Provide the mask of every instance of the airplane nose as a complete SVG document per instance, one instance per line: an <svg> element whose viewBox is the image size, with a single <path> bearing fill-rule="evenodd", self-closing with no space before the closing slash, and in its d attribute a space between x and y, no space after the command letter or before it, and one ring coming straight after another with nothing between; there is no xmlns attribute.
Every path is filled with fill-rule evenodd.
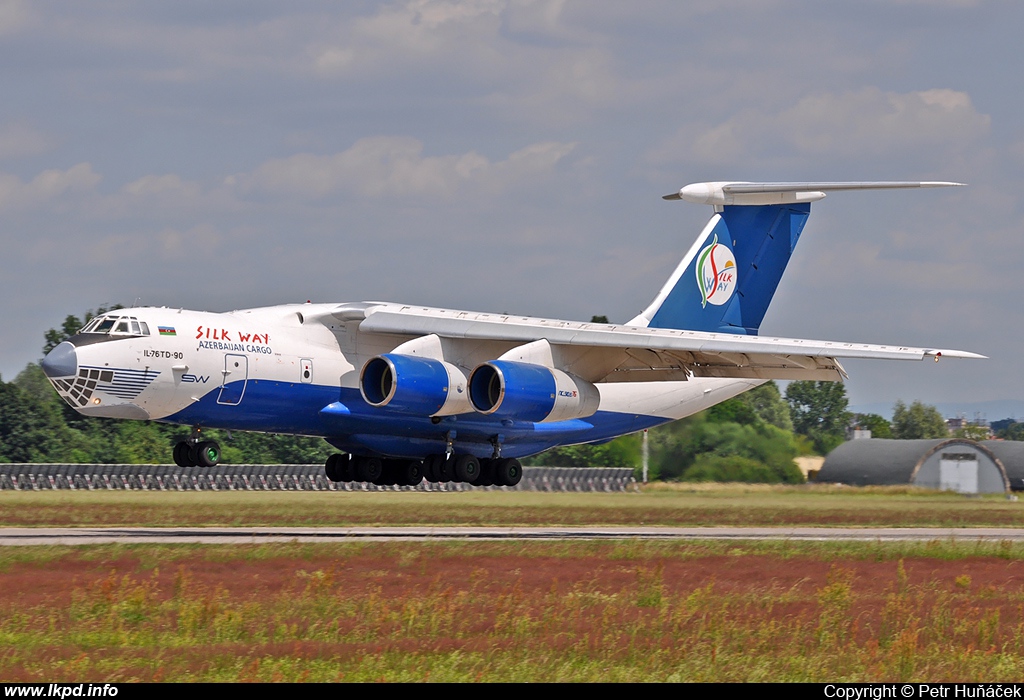
<svg viewBox="0 0 1024 700"><path fill-rule="evenodd" d="M78 361L75 346L68 342L62 342L47 354L41 361L41 366L44 372L48 377L53 378L72 376L77 375Z"/></svg>

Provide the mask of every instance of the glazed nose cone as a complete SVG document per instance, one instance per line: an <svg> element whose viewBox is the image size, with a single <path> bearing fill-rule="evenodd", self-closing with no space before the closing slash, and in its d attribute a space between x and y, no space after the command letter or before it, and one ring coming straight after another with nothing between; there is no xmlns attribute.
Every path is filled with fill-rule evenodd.
<svg viewBox="0 0 1024 700"><path fill-rule="evenodd" d="M41 366L44 372L48 377L53 378L72 376L77 375L78 361L75 346L68 342L62 342L53 349L41 362Z"/></svg>

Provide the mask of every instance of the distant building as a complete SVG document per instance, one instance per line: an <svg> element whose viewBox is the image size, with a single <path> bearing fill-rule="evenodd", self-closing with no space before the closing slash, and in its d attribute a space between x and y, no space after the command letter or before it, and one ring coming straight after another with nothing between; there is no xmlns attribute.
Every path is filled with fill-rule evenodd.
<svg viewBox="0 0 1024 700"><path fill-rule="evenodd" d="M950 435L956 435L958 431L970 430L967 436L973 439L988 439L995 436L987 420L979 416L972 420L970 420L963 416L946 419L947 428Z"/></svg>
<svg viewBox="0 0 1024 700"><path fill-rule="evenodd" d="M910 485L967 493L991 493L1008 492L1011 486L1007 471L999 457L989 446L997 444L988 442L984 444L960 438L923 440L894 440L880 439L852 440L842 444L828 455L816 479L820 483L843 483L853 485ZM1019 452L1021 481L1024 485L1024 448Z"/></svg>
<svg viewBox="0 0 1024 700"><path fill-rule="evenodd" d="M950 418L946 420L947 428L951 434L958 430L967 426L968 422L965 417L959 416L960 417Z"/></svg>

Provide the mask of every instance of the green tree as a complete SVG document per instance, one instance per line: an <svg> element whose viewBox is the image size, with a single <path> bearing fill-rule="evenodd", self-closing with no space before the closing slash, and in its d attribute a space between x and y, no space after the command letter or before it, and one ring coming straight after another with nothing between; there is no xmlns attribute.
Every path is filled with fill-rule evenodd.
<svg viewBox="0 0 1024 700"><path fill-rule="evenodd" d="M1020 423L1012 421L997 432L997 437L1007 440L1014 441L1024 441L1024 423Z"/></svg>
<svg viewBox="0 0 1024 700"><path fill-rule="evenodd" d="M891 425L885 418L877 414L862 414L858 413L853 415L852 424L862 429L871 430L871 438L888 439L893 437Z"/></svg>
<svg viewBox="0 0 1024 700"><path fill-rule="evenodd" d="M756 460L738 455L720 455L708 453L698 456L693 465L683 473L681 480L685 481L708 482L781 483L801 483L803 479L799 470L786 468L780 472L767 465Z"/></svg>
<svg viewBox="0 0 1024 700"><path fill-rule="evenodd" d="M795 432L808 437L813 443L819 454L826 454L844 441L846 429L849 423L848 401L844 386L841 382L819 381L794 381L789 384L786 391L786 400L789 405L791 418Z"/></svg>
<svg viewBox="0 0 1024 700"><path fill-rule="evenodd" d="M73 438L64 424L59 406L54 403L40 399L21 389L16 384L0 382L0 462L37 462L58 461Z"/></svg>
<svg viewBox="0 0 1024 700"><path fill-rule="evenodd" d="M936 407L915 401L908 407L899 399L894 406L892 426L893 437L897 439L923 439L949 437L949 433L945 420Z"/></svg>
<svg viewBox="0 0 1024 700"><path fill-rule="evenodd" d="M981 441L989 439L990 435L990 431L987 427L979 425L968 424L961 428L957 429L954 433L954 437L967 439L977 441Z"/></svg>
<svg viewBox="0 0 1024 700"><path fill-rule="evenodd" d="M590 322L593 323L608 324L609 322L608 317L604 315L593 315Z"/></svg>
<svg viewBox="0 0 1024 700"><path fill-rule="evenodd" d="M793 462L797 449L793 434L766 422L740 399L731 399L705 411L650 431L651 471L666 479L731 481L736 480L776 483L798 483L803 481L802 474ZM753 468L752 463L760 466Z"/></svg>
<svg viewBox="0 0 1024 700"><path fill-rule="evenodd" d="M627 467L637 469L641 467L641 435L637 433L620 437L603 444L587 444L558 447L526 460L527 465L534 466L585 467Z"/></svg>
<svg viewBox="0 0 1024 700"><path fill-rule="evenodd" d="M38 401L60 407L63 403L50 383L39 364L29 363L16 377L12 383L20 389Z"/></svg>
<svg viewBox="0 0 1024 700"><path fill-rule="evenodd" d="M751 408L763 421L783 430L793 432L793 425L788 404L786 403L774 381L769 381L762 385L739 395L737 399Z"/></svg>

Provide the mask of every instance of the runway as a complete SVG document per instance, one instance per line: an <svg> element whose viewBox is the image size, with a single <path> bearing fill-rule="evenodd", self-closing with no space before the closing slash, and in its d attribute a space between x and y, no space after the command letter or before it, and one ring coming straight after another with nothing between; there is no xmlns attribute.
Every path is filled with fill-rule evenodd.
<svg viewBox="0 0 1024 700"><path fill-rule="evenodd" d="M135 527L81 528L0 528L0 546L127 544L159 543L168 544L255 544L282 542L477 540L778 540L803 541L948 541L971 542L1024 541L1024 529L998 528L825 528L803 527L564 527L500 527L433 526L425 527L180 527L157 528Z"/></svg>

